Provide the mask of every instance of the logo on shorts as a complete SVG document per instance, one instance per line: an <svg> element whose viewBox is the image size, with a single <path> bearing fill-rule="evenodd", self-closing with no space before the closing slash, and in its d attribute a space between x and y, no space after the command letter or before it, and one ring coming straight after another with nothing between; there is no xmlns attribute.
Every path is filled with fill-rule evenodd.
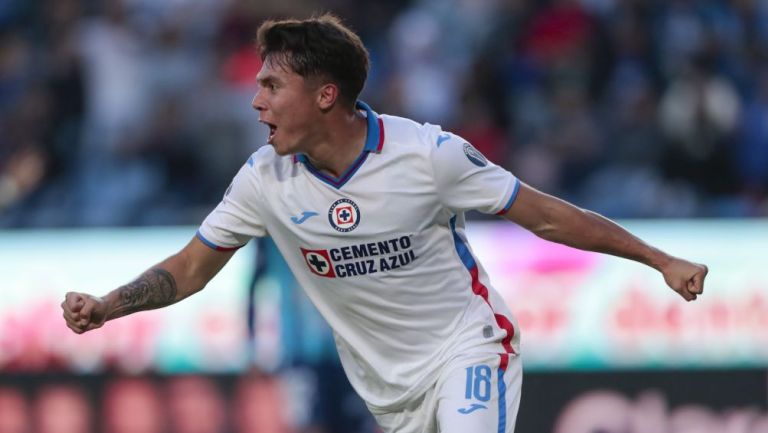
<svg viewBox="0 0 768 433"><path fill-rule="evenodd" d="M338 200L332 204L329 210L328 215L329 222L333 228L340 232L349 232L353 230L358 226L360 219L360 211L356 203L349 199L344 198Z"/></svg>
<svg viewBox="0 0 768 433"><path fill-rule="evenodd" d="M487 165L487 161L483 154L481 153L470 144L468 143L464 143L463 150L468 159L476 166L483 167Z"/></svg>
<svg viewBox="0 0 768 433"><path fill-rule="evenodd" d="M301 248L302 253L306 263L314 274L325 277L332 278L336 277L329 254L327 250L310 250Z"/></svg>
<svg viewBox="0 0 768 433"><path fill-rule="evenodd" d="M481 404L475 403L473 403L470 407L466 408L461 408L457 410L459 413L464 414L468 414L480 409L487 409L487 406Z"/></svg>

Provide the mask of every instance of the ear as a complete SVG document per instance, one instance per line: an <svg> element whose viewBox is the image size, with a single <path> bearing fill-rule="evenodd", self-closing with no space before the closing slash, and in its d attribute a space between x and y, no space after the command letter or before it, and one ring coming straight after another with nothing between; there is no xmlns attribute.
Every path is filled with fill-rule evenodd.
<svg viewBox="0 0 768 433"><path fill-rule="evenodd" d="M322 84L318 90L317 97L317 102L320 109L324 111L331 109L335 105L339 98L339 88L336 84L330 83Z"/></svg>

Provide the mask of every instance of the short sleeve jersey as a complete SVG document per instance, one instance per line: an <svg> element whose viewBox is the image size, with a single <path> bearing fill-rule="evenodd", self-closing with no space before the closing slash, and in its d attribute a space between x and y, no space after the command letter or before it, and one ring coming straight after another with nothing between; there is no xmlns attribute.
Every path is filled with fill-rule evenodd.
<svg viewBox="0 0 768 433"><path fill-rule="evenodd" d="M515 321L470 248L464 233L464 212L472 209L491 214L506 213L515 199L520 183L511 173L489 161L468 142L431 124L420 124L404 118L377 114L360 101L357 108L367 116L367 138L363 152L338 179L316 169L304 155L278 156L270 145L258 149L237 173L223 200L202 223L197 237L212 249L224 250L242 247L251 237L271 235L296 278L333 330L342 365L351 383L372 410L394 410L434 384L442 366L455 357L473 352L518 353L519 335Z"/></svg>

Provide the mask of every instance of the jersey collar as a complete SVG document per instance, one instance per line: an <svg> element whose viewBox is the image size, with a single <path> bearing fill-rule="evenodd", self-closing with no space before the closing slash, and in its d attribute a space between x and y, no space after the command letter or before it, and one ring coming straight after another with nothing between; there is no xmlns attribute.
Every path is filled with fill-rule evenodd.
<svg viewBox="0 0 768 433"><path fill-rule="evenodd" d="M366 113L368 126L367 131L366 143L363 151L378 153L380 153L383 148L384 140L384 132L383 123L380 117L365 103L361 101L357 101L356 108L360 110L364 110Z"/></svg>
<svg viewBox="0 0 768 433"><path fill-rule="evenodd" d="M360 167L370 153L379 153L382 151L384 142L384 131L383 122L379 116L365 103L361 101L356 101L356 109L366 112L367 126L366 141L362 152L344 173L337 178L317 170L311 163L305 154L297 154L292 157L294 163L300 162L304 164L310 172L323 181L338 189L348 181Z"/></svg>

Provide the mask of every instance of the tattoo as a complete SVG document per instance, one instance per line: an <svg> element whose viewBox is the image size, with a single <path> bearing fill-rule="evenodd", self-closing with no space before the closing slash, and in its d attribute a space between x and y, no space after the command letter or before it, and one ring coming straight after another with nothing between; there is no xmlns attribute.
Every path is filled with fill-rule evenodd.
<svg viewBox="0 0 768 433"><path fill-rule="evenodd" d="M118 289L119 302L114 312L114 316L117 317L133 313L139 311L160 308L176 302L177 288L175 280L171 273L161 268L154 268L147 271L134 281Z"/></svg>

